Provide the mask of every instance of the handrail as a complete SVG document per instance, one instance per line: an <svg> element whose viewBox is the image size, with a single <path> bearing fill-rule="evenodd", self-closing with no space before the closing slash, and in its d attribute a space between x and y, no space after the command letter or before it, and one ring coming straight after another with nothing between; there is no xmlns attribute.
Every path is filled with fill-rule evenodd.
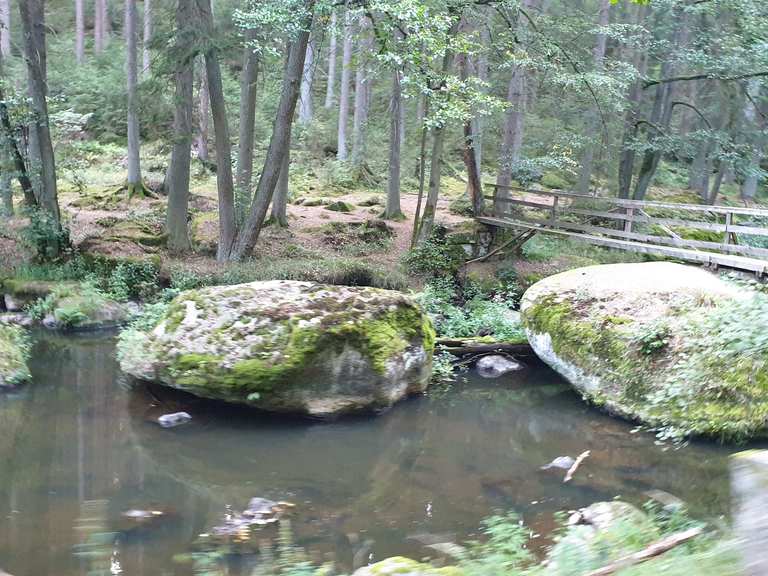
<svg viewBox="0 0 768 576"><path fill-rule="evenodd" d="M664 208L687 211L717 213L722 214L737 214L764 217L768 218L768 210L742 207L733 207L718 205L702 205L649 201L643 201L596 196L562 191L553 191L539 190L513 186L499 186L493 183L486 183L483 185L496 189L511 190L552 197L561 197L604 202L623 207L638 208ZM491 196L487 199L495 199L502 202L508 199Z"/></svg>

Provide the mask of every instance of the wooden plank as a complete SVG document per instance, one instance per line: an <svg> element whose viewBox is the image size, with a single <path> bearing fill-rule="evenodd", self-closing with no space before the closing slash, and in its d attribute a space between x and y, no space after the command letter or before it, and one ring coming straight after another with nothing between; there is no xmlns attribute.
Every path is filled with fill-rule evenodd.
<svg viewBox="0 0 768 576"><path fill-rule="evenodd" d="M633 252L665 256L678 259L698 262L708 265L719 265L738 269L747 270L763 275L768 269L768 262L752 258L702 251L696 251L682 248L649 244L626 240L577 233L549 228L511 220L481 217L476 220L487 224L505 227L526 228L531 228L559 236L575 239L602 246L621 249Z"/></svg>
<svg viewBox="0 0 768 576"><path fill-rule="evenodd" d="M726 232L726 227L729 232L761 236L768 236L768 228L762 228L750 226L734 225L726 226L725 224L706 222L684 220L671 218L661 218L650 216L627 214L616 212L608 212L567 207L562 207L561 211L573 214L641 223L671 226L677 226L687 228L717 232Z"/></svg>
<svg viewBox="0 0 768 576"><path fill-rule="evenodd" d="M543 209L551 209L552 204L546 204L511 198L497 198L496 201L501 203L510 204ZM495 198L492 196L485 196L485 199L492 200Z"/></svg>
<svg viewBox="0 0 768 576"><path fill-rule="evenodd" d="M751 257L768 259L768 249L732 244L724 245L718 242L684 239L679 236L667 237L615 229L604 227L588 225L558 220L555 225L562 229L601 234L644 242L695 249L702 248ZM530 220L531 224L542 224L549 225L550 222ZM517 219L525 222L527 219Z"/></svg>
<svg viewBox="0 0 768 576"><path fill-rule="evenodd" d="M555 196L604 202L622 207L673 209L677 210L726 214L728 213L764 217L768 217L768 210L751 208L733 207L718 205L709 206L693 204L659 202L655 201L640 201L624 199L603 197L560 191L549 191L510 186L501 188L552 197ZM485 184L494 188L500 188L492 183Z"/></svg>

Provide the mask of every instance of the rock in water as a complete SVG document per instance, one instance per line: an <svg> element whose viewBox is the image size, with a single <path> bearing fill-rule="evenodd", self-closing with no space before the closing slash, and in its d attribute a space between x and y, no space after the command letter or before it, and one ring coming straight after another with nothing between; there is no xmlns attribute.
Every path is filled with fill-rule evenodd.
<svg viewBox="0 0 768 576"><path fill-rule="evenodd" d="M27 380L31 377L26 361L28 356L29 346L25 332L17 326L5 325L0 324L0 391L4 388L11 388Z"/></svg>
<svg viewBox="0 0 768 576"><path fill-rule="evenodd" d="M135 377L188 391L198 396L251 405L265 410L323 416L384 409L408 394L425 391L430 378L435 335L429 319L410 298L402 293L366 287L345 287L293 281L269 281L188 291L177 296L156 326L150 331L131 329L120 334L119 355L122 369Z"/></svg>
<svg viewBox="0 0 768 576"><path fill-rule="evenodd" d="M531 345L538 356L572 383L589 400L615 414L665 430L667 434L679 436L694 434L740 439L765 432L768 413L768 347L743 336L745 327L768 317L768 297L723 280L701 268L664 262L590 266L551 276L533 285L524 295L521 303L522 319ZM739 352L741 346L749 347L750 354ZM747 334L758 334L752 327Z"/></svg>
<svg viewBox="0 0 768 576"><path fill-rule="evenodd" d="M164 414L159 416L157 420L161 427L166 428L173 428L184 424L192 420L191 415L186 412L175 412L177 413Z"/></svg>
<svg viewBox="0 0 768 576"><path fill-rule="evenodd" d="M549 464L545 465L540 468L542 470L548 470L554 468L560 469L567 470L571 468L575 462L575 459L569 456L561 456L555 458Z"/></svg>
<svg viewBox="0 0 768 576"><path fill-rule="evenodd" d="M480 376L487 378L497 378L510 372L522 369L522 364L501 355L488 355L479 359L476 364L476 368Z"/></svg>

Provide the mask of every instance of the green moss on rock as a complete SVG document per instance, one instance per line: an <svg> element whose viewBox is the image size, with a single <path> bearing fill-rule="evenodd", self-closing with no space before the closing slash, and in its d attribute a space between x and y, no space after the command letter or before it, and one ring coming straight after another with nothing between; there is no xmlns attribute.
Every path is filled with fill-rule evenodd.
<svg viewBox="0 0 768 576"><path fill-rule="evenodd" d="M404 294L372 288L333 286L287 281L271 281L231 286L206 288L182 293L168 307L163 317L151 331L127 331L119 344L121 364L124 370L142 379L156 380L203 396L250 404L266 409L324 414L374 407L385 407L404 394L423 390L428 381L435 334L428 317ZM145 352L132 350L133 342L150 351L149 358Z"/></svg>
<svg viewBox="0 0 768 576"><path fill-rule="evenodd" d="M768 343L750 335L761 325L768 321L768 296L752 295L722 281L702 269L667 263L646 263L588 267L553 276L533 286L523 297L522 318L532 346L542 358L572 382L586 398L612 412L642 422L661 431L664 436L707 435L735 441L765 433L768 426ZM739 323L728 324L731 308ZM749 353L738 353L746 346L751 346Z"/></svg>

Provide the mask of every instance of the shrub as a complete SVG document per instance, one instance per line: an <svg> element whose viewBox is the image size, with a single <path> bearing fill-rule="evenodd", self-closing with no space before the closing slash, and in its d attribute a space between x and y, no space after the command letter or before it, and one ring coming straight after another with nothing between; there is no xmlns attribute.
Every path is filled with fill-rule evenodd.
<svg viewBox="0 0 768 576"><path fill-rule="evenodd" d="M29 210L29 223L22 231L21 239L24 244L34 252L37 262L50 262L61 255L61 251L70 246L69 231L66 225L57 223L55 219L46 211L39 209Z"/></svg>
<svg viewBox="0 0 768 576"><path fill-rule="evenodd" d="M465 260L466 255L461 245L451 243L448 237L448 230L442 226L436 226L430 237L420 243L406 254L404 262L408 270L412 273L431 277L448 276L455 276Z"/></svg>

